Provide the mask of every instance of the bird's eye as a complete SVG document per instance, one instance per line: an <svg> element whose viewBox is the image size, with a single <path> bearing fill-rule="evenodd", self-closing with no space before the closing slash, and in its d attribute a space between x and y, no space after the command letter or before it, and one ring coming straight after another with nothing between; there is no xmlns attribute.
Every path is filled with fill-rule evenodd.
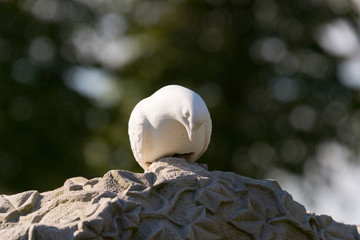
<svg viewBox="0 0 360 240"><path fill-rule="evenodd" d="M188 118L190 115L190 113L188 109L184 108L183 107L182 112L183 117Z"/></svg>

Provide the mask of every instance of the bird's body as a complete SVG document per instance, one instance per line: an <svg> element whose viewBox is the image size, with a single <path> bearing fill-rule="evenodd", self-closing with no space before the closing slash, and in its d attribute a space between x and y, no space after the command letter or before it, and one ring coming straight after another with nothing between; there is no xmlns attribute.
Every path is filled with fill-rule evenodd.
<svg viewBox="0 0 360 240"><path fill-rule="evenodd" d="M176 85L170 85L160 89L149 97L142 100L136 105L131 114L129 121L129 135L132 150L136 159L142 168L146 169L153 162L163 157L176 156L185 158L189 161L196 161L205 151L210 141L212 123L208 110L205 103L199 95L189 89Z"/></svg>

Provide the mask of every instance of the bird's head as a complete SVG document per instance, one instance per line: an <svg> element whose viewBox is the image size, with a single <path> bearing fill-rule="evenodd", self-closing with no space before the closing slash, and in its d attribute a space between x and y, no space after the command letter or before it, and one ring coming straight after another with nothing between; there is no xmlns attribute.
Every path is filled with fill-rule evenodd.
<svg viewBox="0 0 360 240"><path fill-rule="evenodd" d="M203 100L197 93L193 92L192 91L192 96L189 98L185 98L188 100L183 102L182 107L180 110L180 114L179 115L181 116L179 121L183 124L188 134L190 141L192 141L194 136L195 131L206 121L209 119L209 112L204 101Z"/></svg>

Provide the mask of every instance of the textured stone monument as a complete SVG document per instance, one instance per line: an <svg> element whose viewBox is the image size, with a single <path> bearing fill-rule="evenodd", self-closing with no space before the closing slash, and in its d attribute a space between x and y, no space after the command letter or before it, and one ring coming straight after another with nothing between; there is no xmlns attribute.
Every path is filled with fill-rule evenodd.
<svg viewBox="0 0 360 240"><path fill-rule="evenodd" d="M275 181L250 179L230 172L208 171L204 166L178 158L164 158L152 163L144 174L118 170L111 170L102 177L89 180L81 177L68 179L61 188L46 192L29 191L10 196L0 195L0 239L151 239L293 239L350 239L360 239L358 227L335 222L331 217L306 212L303 206L292 199L291 195L281 189Z"/></svg>
<svg viewBox="0 0 360 240"><path fill-rule="evenodd" d="M344 224L333 221L331 217L309 213L274 181L250 179L230 172L208 171L206 166L195 163L208 147L211 133L211 119L205 104L200 96L188 89L176 85L162 88L150 97L141 101L135 108L129 120L129 136L135 158L145 170L143 174L119 170L111 170L101 178L87 179L80 177L68 179L62 187L48 192L29 191L9 196L0 194L0 239L12 240L25 239L37 240L88 239L164 239L168 240L193 239L252 239L267 240L288 239L293 240L310 239L335 240L360 239L358 226Z"/></svg>

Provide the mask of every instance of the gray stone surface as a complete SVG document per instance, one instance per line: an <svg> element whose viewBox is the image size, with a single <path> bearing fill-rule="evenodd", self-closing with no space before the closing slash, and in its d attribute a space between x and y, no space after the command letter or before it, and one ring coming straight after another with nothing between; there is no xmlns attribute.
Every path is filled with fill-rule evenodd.
<svg viewBox="0 0 360 240"><path fill-rule="evenodd" d="M209 171L203 166L177 158L166 158L153 163L144 174L118 170L109 171L103 177L89 180L80 177L67 180L62 187L48 192L29 191L10 196L0 195L0 239L174 239L301 239L360 239L358 226L344 224L333 221L331 217L308 213L303 206L292 199L291 195L281 189L275 181L250 179L230 172Z"/></svg>

